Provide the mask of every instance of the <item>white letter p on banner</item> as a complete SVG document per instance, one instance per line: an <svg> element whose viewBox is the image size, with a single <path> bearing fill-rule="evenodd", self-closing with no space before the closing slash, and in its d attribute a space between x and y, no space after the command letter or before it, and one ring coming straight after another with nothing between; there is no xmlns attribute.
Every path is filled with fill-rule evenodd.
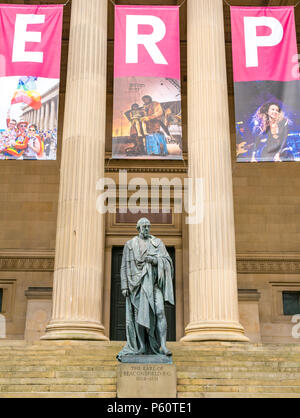
<svg viewBox="0 0 300 418"><path fill-rule="evenodd" d="M145 15L126 15L126 64L138 64L138 55L139 45L143 45L151 57L155 64L159 64L168 65L168 63L157 45L157 43L164 39L166 32L166 25L161 19L155 16ZM138 29L139 25L145 25L152 26L153 30L153 34L139 34Z"/></svg>
<svg viewBox="0 0 300 418"><path fill-rule="evenodd" d="M270 47L278 45L282 41L284 34L283 27L279 20L273 17L268 17L263 16L259 17L244 17L245 40L246 54L246 67L259 67L258 58L258 47ZM269 36L257 36L257 27L266 27L270 28L272 32Z"/></svg>

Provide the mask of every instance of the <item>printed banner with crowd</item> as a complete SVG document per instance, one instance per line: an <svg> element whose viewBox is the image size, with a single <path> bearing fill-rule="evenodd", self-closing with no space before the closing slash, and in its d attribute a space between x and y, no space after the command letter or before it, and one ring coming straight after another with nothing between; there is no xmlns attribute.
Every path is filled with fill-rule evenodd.
<svg viewBox="0 0 300 418"><path fill-rule="evenodd" d="M1 93L0 110L0 160L56 160L60 72L63 5L32 6L22 5L0 5L0 89Z"/></svg>
<svg viewBox="0 0 300 418"><path fill-rule="evenodd" d="M113 158L120 159L182 159L182 120L181 97L180 52L179 7L175 6L115 6L115 53L114 86L113 139Z"/></svg>
<svg viewBox="0 0 300 418"><path fill-rule="evenodd" d="M236 122L237 142L237 162L273 162L300 161L300 82L297 44L295 26L294 7L231 7L232 41L234 76Z"/></svg>

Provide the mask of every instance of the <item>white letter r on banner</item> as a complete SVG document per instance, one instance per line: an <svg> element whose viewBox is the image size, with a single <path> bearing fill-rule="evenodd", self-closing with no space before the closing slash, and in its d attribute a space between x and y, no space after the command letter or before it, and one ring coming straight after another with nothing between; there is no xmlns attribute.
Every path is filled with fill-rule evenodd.
<svg viewBox="0 0 300 418"><path fill-rule="evenodd" d="M45 15L23 14L17 14L16 17L15 29L13 49L12 62L30 62L43 63L43 52L33 52L25 51L27 42L32 42L41 43L41 32L27 32L27 25L32 24L41 24L45 23Z"/></svg>
<svg viewBox="0 0 300 418"><path fill-rule="evenodd" d="M282 40L284 35L284 31L281 23L276 19L272 17L244 17L245 38L246 54L246 67L258 67L258 47L270 47L278 45ZM257 27L261 27L263 26L270 28L272 31L271 35L267 36L257 36Z"/></svg>
<svg viewBox="0 0 300 418"><path fill-rule="evenodd" d="M162 40L163 40L166 34L166 27L164 22L159 18L155 16L145 15L126 15L126 64L138 64L138 45L143 45L151 57L155 64L161 64L168 65L168 63L160 50L156 44ZM139 25L149 25L153 27L153 33L149 35L138 35L138 29Z"/></svg>

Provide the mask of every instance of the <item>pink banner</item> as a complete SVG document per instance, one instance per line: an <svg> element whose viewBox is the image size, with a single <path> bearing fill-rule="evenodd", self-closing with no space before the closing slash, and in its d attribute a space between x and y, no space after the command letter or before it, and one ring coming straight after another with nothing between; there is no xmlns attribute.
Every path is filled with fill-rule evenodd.
<svg viewBox="0 0 300 418"><path fill-rule="evenodd" d="M50 78L60 78L60 72L61 41L62 27L63 5L32 6L14 5L0 5L0 38L2 41L0 44L0 77L29 75L32 76Z"/></svg>
<svg viewBox="0 0 300 418"><path fill-rule="evenodd" d="M232 42L234 75L234 81L239 82L263 80L286 81L292 81L299 78L296 33L295 28L294 7L231 7Z"/></svg>
<svg viewBox="0 0 300 418"><path fill-rule="evenodd" d="M300 114L299 110L300 100L300 87L299 64L295 26L294 7L231 7L232 43L235 102L236 134L236 147L237 161L247 163L300 161Z"/></svg>
<svg viewBox="0 0 300 418"><path fill-rule="evenodd" d="M115 49L113 139L113 158L120 159L124 158L133 159L182 159L182 130L180 54L179 6L115 6Z"/></svg>
<svg viewBox="0 0 300 418"><path fill-rule="evenodd" d="M175 6L115 6L115 42L118 48L115 48L115 78L136 76L151 77L168 77L174 79L180 80L180 47L179 24L179 8Z"/></svg>
<svg viewBox="0 0 300 418"><path fill-rule="evenodd" d="M0 5L0 89L1 93L0 110L0 160L10 159L21 160L56 160L57 136L60 72L63 5L34 6L30 5Z"/></svg>

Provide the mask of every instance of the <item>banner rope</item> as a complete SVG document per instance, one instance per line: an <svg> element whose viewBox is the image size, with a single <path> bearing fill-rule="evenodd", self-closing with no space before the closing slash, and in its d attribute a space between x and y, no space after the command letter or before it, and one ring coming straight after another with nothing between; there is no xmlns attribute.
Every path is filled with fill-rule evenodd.
<svg viewBox="0 0 300 418"><path fill-rule="evenodd" d="M186 2L186 0L184 0L179 4L179 8L183 6ZM115 5L116 7L116 4L114 0L110 0L110 1L114 7ZM70 1L71 0L68 0L66 4ZM299 2L300 4L300 1Z"/></svg>
<svg viewBox="0 0 300 418"><path fill-rule="evenodd" d="M183 6L186 2L188 0L184 0L180 3L182 4L179 4L179 8ZM223 0L225 4L229 7L231 7L231 4L228 3L227 0ZM299 3L300 5L300 0L294 5L294 8L298 7ZM111 3L115 6L116 6L116 4L114 0L110 0ZM63 5L66 6L69 2L70 0L69 0Z"/></svg>
<svg viewBox="0 0 300 418"><path fill-rule="evenodd" d="M228 3L227 0L223 0L226 5L230 7L231 7L231 4ZM294 6L295 9L300 3L300 0L294 5L291 6ZM183 1L185 2L186 0Z"/></svg>

